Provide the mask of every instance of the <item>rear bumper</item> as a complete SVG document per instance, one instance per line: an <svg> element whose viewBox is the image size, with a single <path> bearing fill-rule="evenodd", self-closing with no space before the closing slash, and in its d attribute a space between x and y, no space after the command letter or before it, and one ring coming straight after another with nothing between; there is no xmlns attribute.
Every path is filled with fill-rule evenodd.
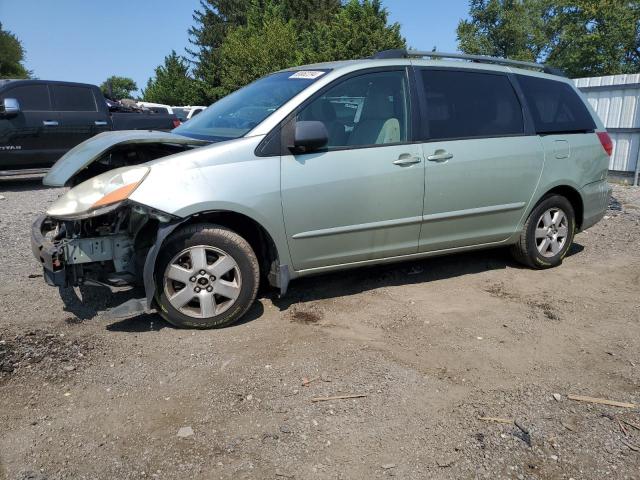
<svg viewBox="0 0 640 480"><path fill-rule="evenodd" d="M51 241L45 236L45 232L50 226L49 219L44 215L39 215L32 225L31 234L31 245L32 251L35 257L42 265L44 278L48 285L66 287L67 285L67 278L65 269L63 251L61 246Z"/></svg>

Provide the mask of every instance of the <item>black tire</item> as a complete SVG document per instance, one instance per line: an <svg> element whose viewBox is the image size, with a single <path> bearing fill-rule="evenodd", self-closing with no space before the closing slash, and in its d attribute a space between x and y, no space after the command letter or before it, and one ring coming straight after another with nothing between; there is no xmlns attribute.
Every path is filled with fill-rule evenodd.
<svg viewBox="0 0 640 480"><path fill-rule="evenodd" d="M555 267L561 264L563 260L570 248L574 238L576 226L575 214L572 205L564 196L553 194L543 198L533 210L524 225L519 241L511 247L511 253L515 260L531 268L538 269L543 269ZM536 240L536 229L544 213L551 209L558 209L565 213L567 221L567 235L564 243L561 249L556 253L551 256L546 256L542 255L538 248Z"/></svg>
<svg viewBox="0 0 640 480"><path fill-rule="evenodd" d="M155 269L156 295L160 315L172 325L182 328L194 328L201 329L226 327L238 321L252 305L258 292L260 274L258 261L254 252L248 242L235 232L225 227L213 224L194 224L177 231L168 238L159 254ZM165 271L176 255L188 248L198 246L210 247L221 250L230 256L236 262L241 279L240 292L232 305L225 311L219 314L205 318L188 315L175 308L170 302L165 289Z"/></svg>

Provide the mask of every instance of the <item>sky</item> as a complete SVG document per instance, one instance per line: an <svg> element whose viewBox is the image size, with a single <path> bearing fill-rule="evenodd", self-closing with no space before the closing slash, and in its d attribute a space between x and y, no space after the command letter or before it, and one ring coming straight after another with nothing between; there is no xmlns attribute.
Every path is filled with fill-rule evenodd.
<svg viewBox="0 0 640 480"><path fill-rule="evenodd" d="M188 29L193 24L192 12L199 7L199 0L110 0L106 1L88 0L0 0L0 21L4 29L13 32L21 40L26 51L26 66L39 79L73 81L100 85L110 75L127 76L135 80L139 88L143 88L155 69L172 50L184 55L188 42ZM400 23L402 33L411 48L430 50L435 46L441 51L457 51L455 28L459 20L467 16L468 0L382 0L390 15L390 21Z"/></svg>

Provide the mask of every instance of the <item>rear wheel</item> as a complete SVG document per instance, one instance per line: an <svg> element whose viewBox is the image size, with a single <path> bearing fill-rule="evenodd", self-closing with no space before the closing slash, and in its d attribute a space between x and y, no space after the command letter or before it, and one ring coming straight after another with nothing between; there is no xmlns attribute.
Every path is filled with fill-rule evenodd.
<svg viewBox="0 0 640 480"><path fill-rule="evenodd" d="M551 195L544 198L532 211L524 226L520 239L512 248L512 254L516 260L530 267L538 269L550 268L561 264L573 241L575 230L575 215L572 205L565 197L558 195Z"/></svg>
<svg viewBox="0 0 640 480"><path fill-rule="evenodd" d="M259 268L257 258L247 241L236 233L224 227L210 224L200 224L191 226L179 231L168 240L160 254L156 271L157 299L161 314L167 321L179 327L204 328L217 328L230 325L240 319L255 300L259 282Z"/></svg>

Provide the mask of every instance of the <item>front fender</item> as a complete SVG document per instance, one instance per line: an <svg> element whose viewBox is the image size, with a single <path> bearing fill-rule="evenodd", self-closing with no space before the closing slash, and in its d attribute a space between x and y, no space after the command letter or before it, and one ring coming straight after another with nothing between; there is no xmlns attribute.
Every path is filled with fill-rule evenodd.
<svg viewBox="0 0 640 480"><path fill-rule="evenodd" d="M198 214L217 211L235 212L244 215L263 227L272 238L280 256L280 263L290 265L290 259L283 219L280 191L280 157L257 157L252 153L262 137L252 137L217 147L199 149L174 159L168 158L153 165L147 177L131 196L131 200L181 218L188 218ZM234 162L234 158L244 159Z"/></svg>

